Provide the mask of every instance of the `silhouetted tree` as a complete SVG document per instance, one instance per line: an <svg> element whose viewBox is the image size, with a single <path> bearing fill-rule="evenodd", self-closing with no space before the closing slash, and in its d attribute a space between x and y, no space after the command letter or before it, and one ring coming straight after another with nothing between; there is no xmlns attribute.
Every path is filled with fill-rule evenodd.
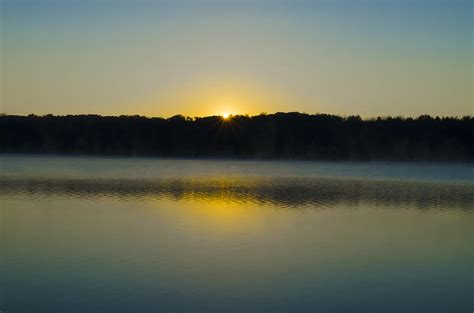
<svg viewBox="0 0 474 313"><path fill-rule="evenodd" d="M22 116L0 115L0 153L72 154L91 155L114 155L204 158L208 157L337 160L389 160L474 161L474 148L471 141L474 136L474 118L468 116L461 118L420 116L416 118L389 117L364 120L359 116L344 117L323 114L311 115L292 112L290 113L262 114L255 116L234 116L228 121L218 116L193 118L177 115L167 119L136 116L100 116L96 115L38 116L34 115Z"/></svg>

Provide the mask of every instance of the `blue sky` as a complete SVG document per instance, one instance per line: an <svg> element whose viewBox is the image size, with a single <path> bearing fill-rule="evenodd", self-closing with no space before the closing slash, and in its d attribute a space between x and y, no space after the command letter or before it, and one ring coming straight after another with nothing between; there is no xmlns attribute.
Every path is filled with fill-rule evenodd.
<svg viewBox="0 0 474 313"><path fill-rule="evenodd" d="M228 112L237 114L284 111L319 112L347 115L358 114L365 116L393 115L414 116L421 114L444 115L473 115L473 1L416 0L330 1L234 0L206 1L125 1L111 0L15 1L3 0L1 9L1 111L11 114L65 114L94 113L111 115L124 114L138 114L152 116L170 116L176 114L199 116Z"/></svg>

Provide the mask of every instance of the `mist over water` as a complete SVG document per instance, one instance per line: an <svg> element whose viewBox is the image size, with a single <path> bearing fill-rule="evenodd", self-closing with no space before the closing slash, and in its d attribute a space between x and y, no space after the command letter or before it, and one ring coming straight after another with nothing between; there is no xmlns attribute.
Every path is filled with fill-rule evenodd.
<svg viewBox="0 0 474 313"><path fill-rule="evenodd" d="M37 157L3 156L0 160L0 310L7 312L277 312L463 312L472 310L474 246L474 199L473 166L463 164L341 163L165 160L155 159Z"/></svg>

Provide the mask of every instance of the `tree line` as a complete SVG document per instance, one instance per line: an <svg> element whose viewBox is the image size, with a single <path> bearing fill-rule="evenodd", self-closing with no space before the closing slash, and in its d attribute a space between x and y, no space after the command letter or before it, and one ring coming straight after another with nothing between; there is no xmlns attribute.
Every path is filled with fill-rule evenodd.
<svg viewBox="0 0 474 313"><path fill-rule="evenodd" d="M0 153L43 154L100 155L208 158L341 160L432 161L462 161L472 162L474 158L474 147L472 143L474 136L474 118L469 116L463 118L420 116L416 118L391 117L363 119L358 116L345 117L323 114L312 115L294 112L288 113L263 114L255 116L238 115L225 119L219 116L191 118L178 115L167 119L138 116L102 116L96 115L38 116L34 115L24 116L0 115Z"/></svg>

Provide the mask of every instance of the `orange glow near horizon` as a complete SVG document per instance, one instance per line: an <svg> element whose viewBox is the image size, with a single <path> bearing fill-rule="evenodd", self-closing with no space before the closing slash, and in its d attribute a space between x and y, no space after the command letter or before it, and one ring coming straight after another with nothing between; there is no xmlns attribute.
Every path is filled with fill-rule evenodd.
<svg viewBox="0 0 474 313"><path fill-rule="evenodd" d="M225 119L223 113L227 113L230 118L236 115L257 115L263 112L268 112L289 111L285 108L284 103L295 103L295 101L291 101L286 94L279 92L277 88L271 89L266 86L255 84L251 85L242 79L227 79L218 77L216 78L211 77L207 79L203 78L199 82L193 81L186 84L167 91L166 95L157 92L141 101L128 106L134 110L126 113L133 114L138 111L148 116L170 117L179 114L192 117L220 116ZM166 108L162 105L166 103Z"/></svg>

